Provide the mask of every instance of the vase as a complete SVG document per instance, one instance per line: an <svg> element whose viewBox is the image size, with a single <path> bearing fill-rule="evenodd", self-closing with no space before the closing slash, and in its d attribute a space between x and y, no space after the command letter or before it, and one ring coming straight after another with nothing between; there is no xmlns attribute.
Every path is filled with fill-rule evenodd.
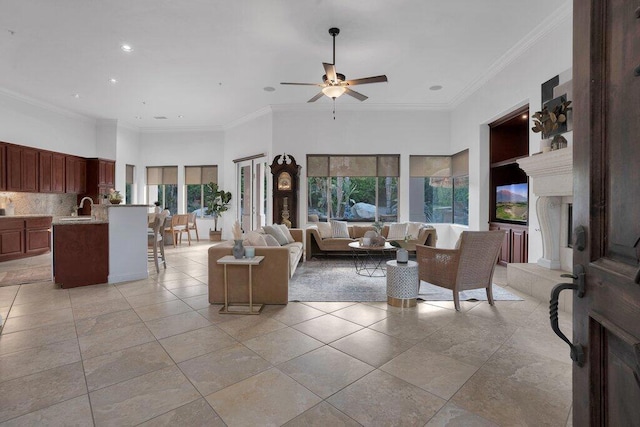
<svg viewBox="0 0 640 427"><path fill-rule="evenodd" d="M545 138L540 141L540 151L544 153L547 152L549 152L551 149L551 138Z"/></svg>
<svg viewBox="0 0 640 427"><path fill-rule="evenodd" d="M110 199L110 203L113 204L119 204L123 201L120 199Z"/></svg>
<svg viewBox="0 0 640 427"><path fill-rule="evenodd" d="M407 264L408 262L408 252L407 250L403 248L399 248L396 252L396 257L397 263L402 264Z"/></svg>
<svg viewBox="0 0 640 427"><path fill-rule="evenodd" d="M244 249L243 242L240 238L239 240L234 240L234 245L232 251L234 258L239 259L243 258L245 250Z"/></svg>

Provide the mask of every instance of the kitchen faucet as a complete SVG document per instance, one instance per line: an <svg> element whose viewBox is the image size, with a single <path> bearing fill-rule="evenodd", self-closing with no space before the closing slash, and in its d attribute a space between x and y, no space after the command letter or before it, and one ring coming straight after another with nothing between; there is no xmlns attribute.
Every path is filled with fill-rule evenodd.
<svg viewBox="0 0 640 427"><path fill-rule="evenodd" d="M92 208L94 204L92 198L87 196L85 198L84 196L81 200L78 208L81 209L83 208L83 205L85 200L89 200Z"/></svg>

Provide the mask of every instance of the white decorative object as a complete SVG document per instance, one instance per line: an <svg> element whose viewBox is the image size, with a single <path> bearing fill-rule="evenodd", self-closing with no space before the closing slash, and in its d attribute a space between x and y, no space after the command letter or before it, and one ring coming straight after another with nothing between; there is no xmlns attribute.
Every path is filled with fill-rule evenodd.
<svg viewBox="0 0 640 427"><path fill-rule="evenodd" d="M419 282L418 275L418 264L414 261L409 261L405 264L399 264L396 260L386 262L387 278L387 290L388 304L397 307L412 307L416 305L416 300L418 293Z"/></svg>

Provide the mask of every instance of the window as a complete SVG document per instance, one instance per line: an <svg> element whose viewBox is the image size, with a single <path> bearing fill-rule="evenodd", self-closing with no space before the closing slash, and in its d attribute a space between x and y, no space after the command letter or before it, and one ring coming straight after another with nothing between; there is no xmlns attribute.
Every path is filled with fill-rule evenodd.
<svg viewBox="0 0 640 427"><path fill-rule="evenodd" d="M135 173L135 166L127 164L126 169L125 204L133 204L133 188Z"/></svg>
<svg viewBox="0 0 640 427"><path fill-rule="evenodd" d="M206 184L217 183L218 173L218 167L213 164L208 166L185 166L185 177L186 195L185 199L186 205L186 213L195 213L199 217L210 217L207 213L207 209L206 202L207 198L211 196L211 187Z"/></svg>
<svg viewBox="0 0 640 427"><path fill-rule="evenodd" d="M164 166L160 167L147 167L147 191L149 203L159 202L161 208L169 210L171 214L177 214L177 195L178 197L177 174L178 170L177 166Z"/></svg>
<svg viewBox="0 0 640 427"><path fill-rule="evenodd" d="M353 222L364 221L369 222L378 220L387 221L397 221L398 215L398 193L399 155L351 155L339 156L317 155L307 155L308 215L317 215L321 220L334 219L341 219Z"/></svg>
<svg viewBox="0 0 640 427"><path fill-rule="evenodd" d="M464 151L452 156L410 156L410 220L419 222L468 224L468 151Z"/></svg>

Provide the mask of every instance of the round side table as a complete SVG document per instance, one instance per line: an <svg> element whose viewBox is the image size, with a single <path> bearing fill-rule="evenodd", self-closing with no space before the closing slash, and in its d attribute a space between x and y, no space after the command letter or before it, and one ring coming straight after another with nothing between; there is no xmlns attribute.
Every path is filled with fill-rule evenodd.
<svg viewBox="0 0 640 427"><path fill-rule="evenodd" d="M419 283L418 274L418 264L414 261L409 261L406 263L399 263L395 260L391 260L386 262L387 284L387 301L389 305L396 307L415 307L417 302L418 288Z"/></svg>

